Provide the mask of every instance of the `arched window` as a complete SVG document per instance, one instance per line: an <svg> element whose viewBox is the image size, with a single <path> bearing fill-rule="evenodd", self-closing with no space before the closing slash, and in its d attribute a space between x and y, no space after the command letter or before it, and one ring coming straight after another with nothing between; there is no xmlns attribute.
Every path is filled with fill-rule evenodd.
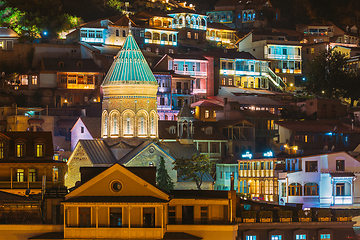
<svg viewBox="0 0 360 240"><path fill-rule="evenodd" d="M201 21L201 26L206 26L206 22L205 19L202 18Z"/></svg>
<svg viewBox="0 0 360 240"><path fill-rule="evenodd" d="M173 34L170 34L169 37L169 41L173 41Z"/></svg>
<svg viewBox="0 0 360 240"><path fill-rule="evenodd" d="M112 131L113 134L117 134L117 128L118 130L117 125L118 123L117 118L115 115L113 118L113 127L112 125L113 129L113 133Z"/></svg>
<svg viewBox="0 0 360 240"><path fill-rule="evenodd" d="M304 195L307 196L318 196L319 194L319 188L318 184L314 183L306 183L304 186Z"/></svg>
<svg viewBox="0 0 360 240"><path fill-rule="evenodd" d="M166 33L162 33L161 36L161 40L164 41L168 41L168 35Z"/></svg>
<svg viewBox="0 0 360 240"><path fill-rule="evenodd" d="M156 134L155 131L155 127L154 116L152 116L151 119L151 135L155 135Z"/></svg>
<svg viewBox="0 0 360 240"><path fill-rule="evenodd" d="M145 32L145 39L151 39L152 35L151 36L151 32Z"/></svg>
<svg viewBox="0 0 360 240"><path fill-rule="evenodd" d="M179 25L183 25L183 18L182 15L179 19Z"/></svg>
<svg viewBox="0 0 360 240"><path fill-rule="evenodd" d="M108 134L108 114L106 110L105 110L102 115L102 136L106 138Z"/></svg>
<svg viewBox="0 0 360 240"><path fill-rule="evenodd" d="M160 34L158 33L154 33L153 36L153 40L160 40Z"/></svg>
<svg viewBox="0 0 360 240"><path fill-rule="evenodd" d="M147 134L145 132L145 125L144 118L142 117L140 117L139 122L139 135L143 135Z"/></svg>
<svg viewBox="0 0 360 240"><path fill-rule="evenodd" d="M125 137L133 137L134 135L134 113L129 110L125 110L127 111L122 115L122 135Z"/></svg>
<svg viewBox="0 0 360 240"><path fill-rule="evenodd" d="M302 196L302 187L300 183L291 183L289 186L288 195L291 196Z"/></svg>
<svg viewBox="0 0 360 240"><path fill-rule="evenodd" d="M128 118L126 118L126 132L124 133L128 134L131 134L131 120L128 116Z"/></svg>

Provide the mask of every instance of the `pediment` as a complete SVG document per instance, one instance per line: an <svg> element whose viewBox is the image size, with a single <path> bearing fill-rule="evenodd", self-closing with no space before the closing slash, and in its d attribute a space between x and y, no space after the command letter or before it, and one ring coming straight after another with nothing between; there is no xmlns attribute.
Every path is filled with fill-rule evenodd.
<svg viewBox="0 0 360 240"><path fill-rule="evenodd" d="M132 197L137 196L142 197L153 197L165 200L169 200L169 195L168 195L154 186L144 180L131 172L120 164L116 163L107 169L90 180L84 183L76 189L71 192L66 196L66 200L79 197L86 196L93 196L99 197L103 196L124 197Z"/></svg>

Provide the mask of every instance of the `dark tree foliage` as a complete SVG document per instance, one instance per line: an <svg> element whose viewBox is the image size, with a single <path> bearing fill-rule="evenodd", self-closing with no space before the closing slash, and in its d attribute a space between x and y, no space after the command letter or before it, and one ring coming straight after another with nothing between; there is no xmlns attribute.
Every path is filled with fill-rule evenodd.
<svg viewBox="0 0 360 240"><path fill-rule="evenodd" d="M191 159L176 159L174 163L174 167L173 169L178 171L178 175L184 180L190 180L195 182L198 189L199 190L201 190L201 186L203 181L203 178L205 174L209 174L212 168L212 165L209 159L208 155L204 155L196 156L198 155L193 155Z"/></svg>
<svg viewBox="0 0 360 240"><path fill-rule="evenodd" d="M307 91L319 96L323 96L327 98L339 98L342 94L343 90L345 86L344 82L348 81L348 74L346 70L346 64L347 64L345 55L333 49L331 50L320 51L319 54L314 57L313 60L308 62L307 69L307 82L306 87Z"/></svg>
<svg viewBox="0 0 360 240"><path fill-rule="evenodd" d="M174 185L172 181L171 182L171 178L169 175L165 166L165 161L163 157L161 156L160 158L159 167L157 170L157 175L156 182L157 180L157 185L160 189L164 191L169 192L174 189Z"/></svg>

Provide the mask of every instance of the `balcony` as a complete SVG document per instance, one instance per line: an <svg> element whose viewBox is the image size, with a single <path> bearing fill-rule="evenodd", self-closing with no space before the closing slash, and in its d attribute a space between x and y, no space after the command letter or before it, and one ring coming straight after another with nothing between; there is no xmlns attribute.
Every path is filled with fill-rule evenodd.
<svg viewBox="0 0 360 240"><path fill-rule="evenodd" d="M353 204L353 200L352 196L335 196L335 200L334 205L346 205Z"/></svg>
<svg viewBox="0 0 360 240"><path fill-rule="evenodd" d="M290 55L274 54L267 54L267 59L285 60L301 60L301 55Z"/></svg>
<svg viewBox="0 0 360 240"><path fill-rule="evenodd" d="M172 93L175 94L191 94L192 93L191 90L187 89L172 89Z"/></svg>
<svg viewBox="0 0 360 240"><path fill-rule="evenodd" d="M185 71L175 70L175 73L183 75L198 76L207 76L207 72L195 71L191 71L187 70Z"/></svg>
<svg viewBox="0 0 360 240"><path fill-rule="evenodd" d="M42 187L42 182L40 181L33 182L29 182L29 186L28 187L28 182L17 182L13 181L11 184L11 181L1 181L0 184L0 189L28 189L26 188L35 189L41 189ZM46 187L54 187L63 186L63 182L57 181L47 181L46 183Z"/></svg>
<svg viewBox="0 0 360 240"><path fill-rule="evenodd" d="M64 230L64 238L97 238L102 237L100 238L115 239L161 239L163 236L164 229L161 229L161 227L153 228L140 228L136 227L126 228L127 227L120 228L98 227L92 227L83 228L77 227L66 227Z"/></svg>

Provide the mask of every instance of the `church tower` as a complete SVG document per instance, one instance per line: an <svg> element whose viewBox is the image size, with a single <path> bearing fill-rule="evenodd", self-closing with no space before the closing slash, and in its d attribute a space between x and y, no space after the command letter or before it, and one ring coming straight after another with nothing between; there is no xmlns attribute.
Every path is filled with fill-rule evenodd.
<svg viewBox="0 0 360 240"><path fill-rule="evenodd" d="M120 137L127 138L158 138L158 121L156 96L158 88L157 82L150 68L130 31L124 43L123 48L119 51L101 86L103 93L101 129L101 134L102 138L116 138Z"/></svg>

